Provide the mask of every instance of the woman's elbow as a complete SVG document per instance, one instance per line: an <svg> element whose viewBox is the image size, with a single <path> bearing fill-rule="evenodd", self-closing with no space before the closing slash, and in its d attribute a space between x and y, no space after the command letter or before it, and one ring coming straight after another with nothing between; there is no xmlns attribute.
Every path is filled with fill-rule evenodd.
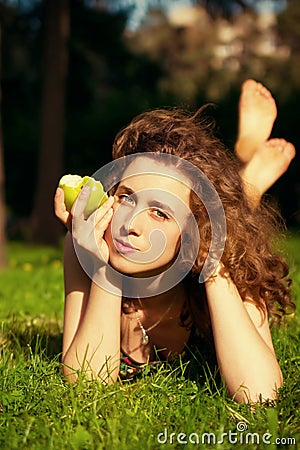
<svg viewBox="0 0 300 450"><path fill-rule="evenodd" d="M269 380L265 380L261 382L263 380L259 380L255 383L244 383L239 386L235 391L228 391L229 396L239 403L262 403L269 402L277 400L278 396L278 390L282 387L283 383L283 376L281 370L278 368L276 375L269 378Z"/></svg>
<svg viewBox="0 0 300 450"><path fill-rule="evenodd" d="M102 369L97 372L90 367L84 367L83 365L75 364L66 357L62 361L62 373L65 380L70 383L73 384L80 380L91 381L97 381L102 383L106 385L109 384L114 384L118 378L119 368L117 367L112 370L111 368L106 368L106 371L102 366Z"/></svg>

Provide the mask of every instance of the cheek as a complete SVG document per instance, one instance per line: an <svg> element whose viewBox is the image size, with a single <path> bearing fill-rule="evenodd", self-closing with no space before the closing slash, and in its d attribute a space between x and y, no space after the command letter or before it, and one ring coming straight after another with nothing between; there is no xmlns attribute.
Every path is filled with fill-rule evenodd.
<svg viewBox="0 0 300 450"><path fill-rule="evenodd" d="M121 227L124 225L125 221L125 213L124 208L122 209L118 203L114 203L113 206L113 217L109 225L109 226L105 232L104 237L108 237L109 236L112 240L112 236L118 236L120 232Z"/></svg>
<svg viewBox="0 0 300 450"><path fill-rule="evenodd" d="M166 250L168 254L172 254L172 256L178 253L180 246L181 237L181 233L178 227L177 226L167 232L166 235Z"/></svg>

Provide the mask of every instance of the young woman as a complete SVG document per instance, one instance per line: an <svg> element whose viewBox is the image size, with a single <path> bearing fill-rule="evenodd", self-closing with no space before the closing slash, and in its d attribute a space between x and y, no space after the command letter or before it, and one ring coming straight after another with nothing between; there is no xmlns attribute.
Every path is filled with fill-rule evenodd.
<svg viewBox="0 0 300 450"><path fill-rule="evenodd" d="M63 353L64 375L73 383L81 371L91 379L114 382L121 376L134 374L147 364L158 364L182 354L194 354L196 349L206 358L215 353L220 372L226 384L229 395L239 402L254 402L276 398L278 388L282 385L282 375L275 355L267 318L279 318L293 307L289 291L288 268L284 260L271 249L273 215L259 203L261 196L287 168L295 153L294 146L282 139L268 140L276 115L276 105L268 90L253 80L248 80L242 87L238 138L236 146L237 158L231 155L214 136L208 123L181 111L157 110L140 115L116 136L113 148L113 159L129 161L105 204L86 221L83 214L90 192L84 187L71 214L66 211L62 189L58 189L55 198L55 214L70 228L65 241L65 307Z"/></svg>

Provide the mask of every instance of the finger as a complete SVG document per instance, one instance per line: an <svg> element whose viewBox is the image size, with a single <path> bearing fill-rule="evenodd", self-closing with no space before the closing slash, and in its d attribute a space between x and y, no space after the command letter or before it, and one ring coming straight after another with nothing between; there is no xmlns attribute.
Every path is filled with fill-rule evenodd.
<svg viewBox="0 0 300 450"><path fill-rule="evenodd" d="M64 202L64 193L63 189L59 188L57 188L54 198L54 211L56 216L65 224L66 224L68 220L70 215L66 208L66 206Z"/></svg>
<svg viewBox="0 0 300 450"><path fill-rule="evenodd" d="M112 207L111 207L100 220L96 223L95 228L95 234L98 239L103 237L104 233L109 225L113 216L114 211Z"/></svg>
<svg viewBox="0 0 300 450"><path fill-rule="evenodd" d="M102 215L106 214L107 211L111 208L115 201L114 196L109 196L107 200L96 210L97 214L98 215Z"/></svg>
<svg viewBox="0 0 300 450"><path fill-rule="evenodd" d="M103 205L95 212L96 214L94 219L95 233L98 239L102 238L113 216L114 211L112 207L112 206L114 202L114 197L109 197L105 204Z"/></svg>
<svg viewBox="0 0 300 450"><path fill-rule="evenodd" d="M89 186L84 186L81 190L77 198L72 207L71 212L74 218L84 216L84 211L85 209L91 194L91 190Z"/></svg>
<svg viewBox="0 0 300 450"><path fill-rule="evenodd" d="M102 219L112 206L114 202L114 198L115 197L111 196L105 202L105 203L98 208L89 216L88 220L92 222L98 223L98 221L102 220Z"/></svg>
<svg viewBox="0 0 300 450"><path fill-rule="evenodd" d="M66 208L64 202L64 194L63 189L62 189L58 187L56 190L54 198L54 204L55 212L60 212L66 210Z"/></svg>

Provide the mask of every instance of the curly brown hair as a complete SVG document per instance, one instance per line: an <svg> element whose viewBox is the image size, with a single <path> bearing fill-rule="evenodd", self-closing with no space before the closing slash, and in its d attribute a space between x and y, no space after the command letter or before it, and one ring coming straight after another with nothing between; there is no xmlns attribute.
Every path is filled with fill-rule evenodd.
<svg viewBox="0 0 300 450"><path fill-rule="evenodd" d="M273 208L263 202L254 209L243 188L243 183L239 173L240 163L233 153L214 135L214 123L203 114L205 107L198 110L195 114L179 109L159 109L143 113L134 118L131 123L117 134L113 146L113 159L136 153L167 153L190 162L204 173L219 195L225 212L227 233L225 247L221 260L239 292L243 300L251 298L262 311L267 311L269 317L277 320L294 310L294 304L291 299L290 287L291 281L288 277L289 269L285 259L273 250L274 238L278 233L279 216ZM198 256L186 283L187 289L195 297L196 274L200 274L211 243L211 225L206 208L197 195L191 190L190 207L199 227L200 245ZM198 283L198 297L205 297L205 289L199 289ZM193 307L189 304L189 312L193 316Z"/></svg>

